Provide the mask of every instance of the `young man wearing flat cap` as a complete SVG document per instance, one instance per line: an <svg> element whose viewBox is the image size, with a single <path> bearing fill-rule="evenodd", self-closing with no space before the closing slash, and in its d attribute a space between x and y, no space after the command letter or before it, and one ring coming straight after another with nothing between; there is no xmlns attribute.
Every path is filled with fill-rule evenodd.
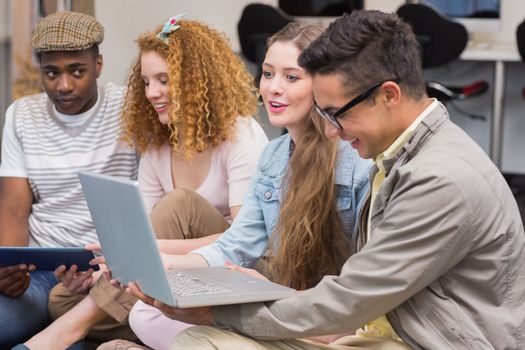
<svg viewBox="0 0 525 350"><path fill-rule="evenodd" d="M120 141L120 116L125 90L112 84L98 88L97 82L103 63L97 47L103 40L104 30L101 24L89 15L67 11L54 13L41 20L34 29L32 43L39 65L45 93L24 97L14 102L6 112L0 169L0 246L79 247L98 240L76 172L82 170L129 178L136 178L137 162L135 152ZM53 272L35 271L35 267L24 265L0 266L0 349L27 339L48 324L48 293L58 282ZM63 283L74 289L72 277L80 274L72 269L58 274ZM92 281L91 271L81 273L81 280L87 284Z"/></svg>

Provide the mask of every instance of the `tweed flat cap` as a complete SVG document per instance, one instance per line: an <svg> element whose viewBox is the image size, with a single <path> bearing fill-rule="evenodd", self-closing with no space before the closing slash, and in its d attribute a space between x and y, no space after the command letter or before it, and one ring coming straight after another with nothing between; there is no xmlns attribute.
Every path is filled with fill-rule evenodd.
<svg viewBox="0 0 525 350"><path fill-rule="evenodd" d="M76 51L86 49L96 44L100 44L103 40L104 34L104 28L93 16L76 12L62 11L53 13L40 20L33 31L32 39L31 43L33 48L36 52L63 51Z"/></svg>

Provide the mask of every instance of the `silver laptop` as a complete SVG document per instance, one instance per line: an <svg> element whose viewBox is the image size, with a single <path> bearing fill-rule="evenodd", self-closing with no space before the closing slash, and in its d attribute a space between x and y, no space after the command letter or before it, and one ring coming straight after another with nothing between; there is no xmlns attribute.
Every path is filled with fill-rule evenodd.
<svg viewBox="0 0 525 350"><path fill-rule="evenodd" d="M221 267L212 267L164 271L154 234L145 209L137 182L120 178L84 172L79 172L79 177L92 218L108 265L114 278L125 284L131 281L136 282L144 293L166 304L177 307L192 307L267 301L289 297L294 294L295 290L256 278L241 272Z"/></svg>

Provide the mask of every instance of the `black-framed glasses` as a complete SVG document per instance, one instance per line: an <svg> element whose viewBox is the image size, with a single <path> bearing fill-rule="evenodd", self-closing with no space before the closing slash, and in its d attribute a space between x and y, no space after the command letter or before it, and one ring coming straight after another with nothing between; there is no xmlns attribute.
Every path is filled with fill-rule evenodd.
<svg viewBox="0 0 525 350"><path fill-rule="evenodd" d="M341 130L343 129L341 125L337 119L341 117L349 110L361 102L365 100L377 89L387 82L392 81L398 84L400 83L400 79L394 79L384 80L376 83L364 92L356 97L332 114L327 112L319 107L314 100L314 106L316 110L323 118L327 120L332 124L338 129Z"/></svg>

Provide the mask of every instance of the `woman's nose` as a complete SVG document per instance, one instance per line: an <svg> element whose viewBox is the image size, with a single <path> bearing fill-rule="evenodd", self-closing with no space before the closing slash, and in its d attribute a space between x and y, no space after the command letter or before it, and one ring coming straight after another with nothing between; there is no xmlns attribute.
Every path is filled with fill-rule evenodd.
<svg viewBox="0 0 525 350"><path fill-rule="evenodd" d="M283 92L282 85L280 80L278 77L274 77L276 78L272 79L269 85L269 91L273 94L282 94Z"/></svg>
<svg viewBox="0 0 525 350"><path fill-rule="evenodd" d="M160 89L154 83L150 83L147 87L146 85L146 97L149 99L156 98L160 97L161 93Z"/></svg>

